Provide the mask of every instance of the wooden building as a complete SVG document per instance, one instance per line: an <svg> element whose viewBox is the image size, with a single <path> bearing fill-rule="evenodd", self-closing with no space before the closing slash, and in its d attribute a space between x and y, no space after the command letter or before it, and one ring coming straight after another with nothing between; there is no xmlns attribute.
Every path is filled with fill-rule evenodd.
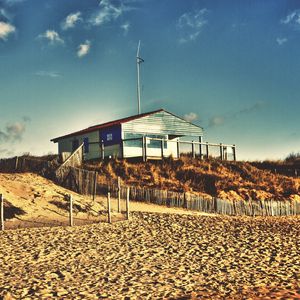
<svg viewBox="0 0 300 300"><path fill-rule="evenodd" d="M196 155L196 152L201 158L206 149L208 158L208 144L202 142L203 130L200 126L191 123L163 109L132 116L98 125L52 139L53 143L58 143L58 150L59 154L65 153L66 154L71 153L83 144L84 160L111 157L126 158L143 157L145 161L148 158L158 158L171 156L175 158L179 157L184 147L190 147L190 152ZM221 144L223 149L219 150L223 159L224 151L224 145Z"/></svg>

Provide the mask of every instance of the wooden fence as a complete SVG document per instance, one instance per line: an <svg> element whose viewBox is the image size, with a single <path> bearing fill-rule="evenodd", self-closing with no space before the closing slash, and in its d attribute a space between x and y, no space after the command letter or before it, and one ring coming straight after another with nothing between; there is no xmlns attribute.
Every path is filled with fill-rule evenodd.
<svg viewBox="0 0 300 300"><path fill-rule="evenodd" d="M300 215L300 201L292 200L281 201L275 200L232 200L220 199L215 197L207 198L189 193L176 192L158 189L154 189L142 187L130 186L129 188L130 192L129 196L131 200L139 201L172 207L179 207L197 211L227 215L265 216L279 216ZM98 173L96 172L70 167L65 167L61 169L62 172L57 179L60 184L76 192L93 196L98 195L105 195L109 192L112 197L118 198L119 194L122 199L126 199L128 186L120 185L115 181L104 183L98 182Z"/></svg>

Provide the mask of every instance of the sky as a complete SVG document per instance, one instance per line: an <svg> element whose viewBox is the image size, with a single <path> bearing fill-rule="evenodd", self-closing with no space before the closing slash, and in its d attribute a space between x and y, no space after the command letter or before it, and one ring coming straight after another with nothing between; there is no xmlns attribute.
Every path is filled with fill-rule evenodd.
<svg viewBox="0 0 300 300"><path fill-rule="evenodd" d="M0 158L28 153L39 155L57 152L57 144L51 143L50 139L100 123L137 114L136 79L136 53L138 41L141 40L141 57L145 60L141 65L141 109L145 112L163 108L204 128L204 142L237 144L237 158L245 160L284 159L289 153L300 151L300 86L299 82L300 62L300 1L293 0L105 0L0 0Z"/></svg>

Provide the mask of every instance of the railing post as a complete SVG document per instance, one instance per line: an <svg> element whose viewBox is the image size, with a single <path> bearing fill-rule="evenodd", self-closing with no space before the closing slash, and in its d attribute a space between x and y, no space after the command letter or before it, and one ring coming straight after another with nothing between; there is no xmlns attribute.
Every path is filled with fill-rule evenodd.
<svg viewBox="0 0 300 300"><path fill-rule="evenodd" d="M108 192L107 197L107 202L108 216L108 223L111 223L111 203L110 196L110 192Z"/></svg>
<svg viewBox="0 0 300 300"><path fill-rule="evenodd" d="M15 165L15 170L19 169L18 168L18 156L16 156Z"/></svg>
<svg viewBox="0 0 300 300"><path fill-rule="evenodd" d="M209 145L207 141L206 143L206 154L207 160L209 157Z"/></svg>
<svg viewBox="0 0 300 300"><path fill-rule="evenodd" d="M221 142L220 145L220 160L223 160L223 147Z"/></svg>
<svg viewBox="0 0 300 300"><path fill-rule="evenodd" d="M199 154L201 160L202 158L202 136L199 136L199 144L200 142L199 147Z"/></svg>
<svg viewBox="0 0 300 300"><path fill-rule="evenodd" d="M129 199L130 189L131 188L127 187L126 202L126 219L129 220Z"/></svg>
<svg viewBox="0 0 300 300"><path fill-rule="evenodd" d="M144 154L145 160L143 161L147 161L147 138L145 135L144 140L145 147L144 152Z"/></svg>
<svg viewBox="0 0 300 300"><path fill-rule="evenodd" d="M178 139L177 144L177 157L179 160L180 156L180 142Z"/></svg>
<svg viewBox="0 0 300 300"><path fill-rule="evenodd" d="M236 161L236 145L234 144L232 148L233 154L233 160Z"/></svg>
<svg viewBox="0 0 300 300"><path fill-rule="evenodd" d="M103 161L105 157L105 155L104 150L105 152L104 146L104 142L102 139L101 144L101 156Z"/></svg>
<svg viewBox="0 0 300 300"><path fill-rule="evenodd" d="M121 210L121 187L120 178L118 175L118 211L120 214Z"/></svg>
<svg viewBox="0 0 300 300"><path fill-rule="evenodd" d="M71 226L75 225L73 223L73 201L71 193L69 196L69 225Z"/></svg>
<svg viewBox="0 0 300 300"><path fill-rule="evenodd" d="M164 152L163 148L164 144L163 139L161 139L161 159L165 158L164 157Z"/></svg>
<svg viewBox="0 0 300 300"><path fill-rule="evenodd" d="M4 199L2 194L0 194L0 230L3 231L4 229Z"/></svg>
<svg viewBox="0 0 300 300"><path fill-rule="evenodd" d="M145 150L146 146L145 136L143 136L142 139L142 152L143 162L147 161L146 160L146 154L145 156L146 152Z"/></svg>
<svg viewBox="0 0 300 300"><path fill-rule="evenodd" d="M194 148L195 144L194 146L194 141L192 141L192 157L195 158L195 146Z"/></svg>

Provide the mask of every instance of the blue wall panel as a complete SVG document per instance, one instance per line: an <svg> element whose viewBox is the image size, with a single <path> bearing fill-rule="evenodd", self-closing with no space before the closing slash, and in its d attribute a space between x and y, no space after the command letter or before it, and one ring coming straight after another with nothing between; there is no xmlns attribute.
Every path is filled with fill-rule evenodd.
<svg viewBox="0 0 300 300"><path fill-rule="evenodd" d="M100 141L102 141L104 142L104 146L108 146L116 144L119 144L121 141L121 126L119 125L115 125L117 126L114 126L100 130Z"/></svg>

